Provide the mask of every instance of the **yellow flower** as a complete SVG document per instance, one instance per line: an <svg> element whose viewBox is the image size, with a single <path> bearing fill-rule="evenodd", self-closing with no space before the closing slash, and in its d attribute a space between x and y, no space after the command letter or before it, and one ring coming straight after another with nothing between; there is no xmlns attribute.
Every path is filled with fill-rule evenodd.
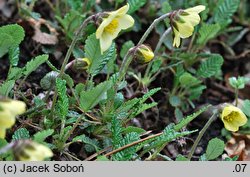
<svg viewBox="0 0 250 177"><path fill-rule="evenodd" d="M134 20L131 16L126 14L129 9L129 4L126 5L115 11L111 12L109 12L107 17L103 19L102 23L101 23L96 32L96 38L100 40L100 45L102 55L111 45L112 43L112 40L116 38L121 30L124 30L129 28L133 26L134 22Z"/></svg>
<svg viewBox="0 0 250 177"><path fill-rule="evenodd" d="M199 13L205 10L205 6L201 5L191 8L189 8L185 10L180 10L176 12L175 13L172 18L171 20L172 28L174 36L173 46L179 47L181 42L181 37L182 39L190 37L193 34L194 28L200 22L200 18Z"/></svg>
<svg viewBox="0 0 250 177"><path fill-rule="evenodd" d="M6 129L7 129L13 126L15 122L15 116L21 114L25 112L25 108L26 106L24 102L15 100L0 100L0 138L5 138L6 133Z"/></svg>
<svg viewBox="0 0 250 177"><path fill-rule="evenodd" d="M223 109L220 117L223 122L226 129L233 132L238 131L239 127L242 126L247 123L247 118L243 112L238 108L232 105L228 105L223 108Z"/></svg>
<svg viewBox="0 0 250 177"><path fill-rule="evenodd" d="M52 151L47 147L41 144L39 144L35 142L28 140L21 140L23 141L19 141L17 145L14 149L14 153L16 160L23 161L42 161L47 158L52 157L53 155Z"/></svg>
<svg viewBox="0 0 250 177"><path fill-rule="evenodd" d="M136 55L137 61L139 61L139 63L147 63L151 61L154 57L154 54L152 50L149 46L143 44L141 45L137 48Z"/></svg>

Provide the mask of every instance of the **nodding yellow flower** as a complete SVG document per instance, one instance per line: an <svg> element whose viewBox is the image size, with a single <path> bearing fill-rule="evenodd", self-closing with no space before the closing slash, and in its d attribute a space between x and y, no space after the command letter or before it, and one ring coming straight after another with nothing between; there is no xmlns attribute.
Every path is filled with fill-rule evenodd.
<svg viewBox="0 0 250 177"><path fill-rule="evenodd" d="M39 144L30 140L22 140L17 143L17 144L14 148L14 153L16 160L23 161L42 161L47 158L52 157L53 155L52 151L47 147L41 144Z"/></svg>
<svg viewBox="0 0 250 177"><path fill-rule="evenodd" d="M91 63L91 61L87 58L79 58L75 59L73 66L74 68L75 69L79 71L83 71L89 68L89 67Z"/></svg>
<svg viewBox="0 0 250 177"><path fill-rule="evenodd" d="M129 4L126 5L115 11L111 12L109 12L107 17L103 19L102 23L101 23L96 32L96 38L100 40L101 55L102 54L111 46L112 43L112 40L116 38L121 30L124 30L129 28L133 26L134 22L134 20L131 16L126 14L129 9Z"/></svg>
<svg viewBox="0 0 250 177"><path fill-rule="evenodd" d="M173 46L178 47L180 46L181 41L181 37L182 39L190 37L193 34L194 28L200 22L200 18L199 13L205 10L205 6L201 5L190 8L189 8L185 10L181 10L174 12L172 17L171 18L171 26L173 31L174 37Z"/></svg>
<svg viewBox="0 0 250 177"><path fill-rule="evenodd" d="M247 118L245 114L238 108L232 105L228 105L224 107L220 116L222 121L223 121L224 125L227 130L235 132L236 131L238 131L239 127L245 125L247 122Z"/></svg>
<svg viewBox="0 0 250 177"><path fill-rule="evenodd" d="M24 102L15 100L0 100L0 138L5 138L6 133L6 129L10 128L14 125L15 121L15 116L21 114L25 112L25 108L26 106Z"/></svg>
<svg viewBox="0 0 250 177"><path fill-rule="evenodd" d="M149 46L143 44L139 46L136 51L136 58L139 63L147 63L151 61L154 57L154 54L152 50Z"/></svg>

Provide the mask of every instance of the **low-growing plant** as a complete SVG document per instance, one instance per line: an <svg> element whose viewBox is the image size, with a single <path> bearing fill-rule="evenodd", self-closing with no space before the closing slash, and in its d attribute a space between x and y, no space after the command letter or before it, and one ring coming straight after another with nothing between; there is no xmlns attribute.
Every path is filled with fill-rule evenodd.
<svg viewBox="0 0 250 177"><path fill-rule="evenodd" d="M206 88L206 80L221 79L222 73L221 69L224 59L220 54L207 51L206 45L220 35L224 34L231 23L233 14L237 11L240 0L221 0L217 7L213 9L213 1L202 0L197 6L197 1L193 0L188 3L191 7L185 7L184 3L177 4L167 1L163 2L159 11L155 8L153 3L142 0L128 0L126 5L120 7L125 1L117 0L112 4L105 4L109 7L117 7L118 10L110 11L102 10L101 5L95 5L95 1L78 1L66 0L54 6L50 1L45 1L56 15L57 27L61 32L69 47L65 55L60 68L52 63L50 50L45 54L39 55L31 59L22 67L19 64L20 45L25 36L25 31L20 25L16 24L5 25L0 28L0 36L2 40L0 44L0 57L9 58L9 69L6 79L0 86L0 94L4 97L0 98L0 160L43 160L49 158L71 160L112 160L116 161L137 160L153 160L160 157L166 160L173 160L160 152L171 142L197 132L198 129L187 130L187 125L205 111L212 113L207 119L208 121L201 130L189 153L183 155L179 154L175 160L191 160L195 150L203 135L215 119L219 116L228 131L238 131L239 127L245 125L242 130L247 130L246 126L249 115L249 100L245 100L242 110L238 107L238 100L235 106L227 104L205 106L195 111L196 103ZM152 83L163 73L168 73L167 82L172 85L165 95L165 104L174 115L172 123L167 124L161 132L156 133L131 124L135 117L139 116L146 111L157 107L158 102L153 97L163 90L159 87L152 88ZM40 65L47 65L50 69L39 82L45 96L33 95L32 103L23 93L23 87L25 82ZM224 142L217 138L212 138L209 142L205 153L198 158L202 161L214 160L222 154L225 146ZM136 11L147 4L149 10L158 11L156 17L145 31L142 30L140 21ZM35 0L29 4L25 1L19 1L19 13L24 18L40 19L40 15L33 11ZM132 39L123 42L122 46L118 48L116 41L119 34L140 31L144 32L136 44ZM139 89L143 95L134 97L127 97L129 79L136 79ZM238 99L238 92L248 80L243 78L231 78L230 83L235 89L237 101ZM84 145L84 156L79 156L70 152L70 146L78 143ZM146 44L146 40L154 30L160 35L155 46ZM76 82L74 76L66 72L71 69L78 73L84 73L84 82ZM11 110L17 98L27 105L27 110L15 106L17 110ZM14 124L16 118L17 124L26 127L10 129ZM193 114L184 116L189 109L193 109ZM38 151L43 151L45 156L39 156ZM132 64L143 69L133 69ZM96 8L96 13L91 12L92 8ZM226 160L236 160L236 158L226 158Z"/></svg>

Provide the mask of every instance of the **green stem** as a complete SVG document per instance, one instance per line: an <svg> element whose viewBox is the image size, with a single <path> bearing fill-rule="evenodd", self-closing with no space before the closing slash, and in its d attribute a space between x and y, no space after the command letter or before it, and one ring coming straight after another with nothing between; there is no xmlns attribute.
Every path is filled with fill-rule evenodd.
<svg viewBox="0 0 250 177"><path fill-rule="evenodd" d="M123 60L121 67L119 71L119 74L118 83L120 82L126 73L127 69L127 68L132 60L132 58L130 56L132 52L133 51L144 42L150 33L158 23L171 15L171 13L166 13L168 14L165 14L154 20L153 22L146 31L143 35L140 40L135 47L128 51Z"/></svg>
<svg viewBox="0 0 250 177"><path fill-rule="evenodd" d="M60 72L58 77L61 78L65 70L65 68L69 60L74 48L79 37L84 28L86 27L88 23L94 20L97 16L102 15L100 14L96 14L91 16L86 19L85 20L81 25L77 31L73 40L66 54L65 58L61 67ZM55 91L55 95L54 93L51 109L51 113L52 115L54 111L57 98L58 94L56 89Z"/></svg>
<svg viewBox="0 0 250 177"><path fill-rule="evenodd" d="M49 97L52 90L52 86L51 89L50 87L46 94L44 98L43 99L44 102L46 103L47 102Z"/></svg>
<svg viewBox="0 0 250 177"><path fill-rule="evenodd" d="M72 128L66 135L64 139L64 142L68 141L67 140L70 136L71 135L72 135L74 131L79 124L79 123L82 119L84 116L82 115L80 116L79 117L76 121Z"/></svg>
<svg viewBox="0 0 250 177"><path fill-rule="evenodd" d="M7 151L13 148L13 147L16 143L16 141L14 141L10 143L0 149L0 154L6 153Z"/></svg>
<svg viewBox="0 0 250 177"><path fill-rule="evenodd" d="M239 92L237 88L235 88L235 97L236 101L235 105L237 108L238 104L238 94Z"/></svg>
<svg viewBox="0 0 250 177"><path fill-rule="evenodd" d="M153 22L149 27L140 40L137 45L137 46L142 44L146 39L150 33L153 29L158 23L171 15L171 13L166 13L168 14L165 14L154 20Z"/></svg>
<svg viewBox="0 0 250 177"><path fill-rule="evenodd" d="M151 139L161 136L163 133L161 132L159 133L158 133L154 135L152 135L148 137L138 140L126 145L112 151L107 153L108 154L103 155L107 157L111 155L121 151L130 147L138 144Z"/></svg>
<svg viewBox="0 0 250 177"><path fill-rule="evenodd" d="M207 106L206 106L202 108L198 111L190 116L187 117L181 121L176 125L174 126L174 130L177 131L179 131L189 123L203 112L209 108L211 106L209 105ZM156 147L156 149L149 159L150 160L156 158L158 153L170 142L168 141L164 143L159 147Z"/></svg>
<svg viewBox="0 0 250 177"><path fill-rule="evenodd" d="M50 2L50 0L45 0L45 1L48 5L53 11L54 13L56 10L54 6L53 3Z"/></svg>
<svg viewBox="0 0 250 177"><path fill-rule="evenodd" d="M209 119L205 125L199 133L199 134L194 143L189 154L188 155L188 160L192 160L191 159L194 153L196 148L198 145L198 144L206 131L213 121L217 118L218 114L218 110L215 110L215 111L211 117Z"/></svg>
<svg viewBox="0 0 250 177"><path fill-rule="evenodd" d="M22 116L26 116L32 114L32 113L40 111L40 109L41 109L46 106L43 105L40 105L36 107L33 107L27 110L25 113L21 114Z"/></svg>
<svg viewBox="0 0 250 177"><path fill-rule="evenodd" d="M125 56L122 62L122 64L119 71L118 79L115 85L114 92L117 93L118 87L120 83L124 77L128 68L128 67L131 62L133 58L131 56L138 46L140 46L146 39L150 33L158 23L171 15L171 13L167 13L154 20L153 22L146 31L143 35L142 37L136 46L129 50L128 51ZM114 103L114 98L112 101L108 103L110 108L112 108Z"/></svg>
<svg viewBox="0 0 250 177"><path fill-rule="evenodd" d="M190 52L192 48L194 40L195 40L196 32L194 32L194 34L192 36L191 40L187 49L187 52Z"/></svg>
<svg viewBox="0 0 250 177"><path fill-rule="evenodd" d="M164 71L169 69L182 63L184 63L184 61L181 61L170 65L169 66L160 68L151 78L150 80L153 80L151 81L155 80L158 75Z"/></svg>
<svg viewBox="0 0 250 177"><path fill-rule="evenodd" d="M163 34L160 39L159 42L158 42L154 52L155 57L157 55L160 49L160 48L168 34L171 32L171 27L169 27ZM152 66L154 58L153 60L151 60L149 64L148 63L146 71L144 77L144 78L148 77L150 70Z"/></svg>
<svg viewBox="0 0 250 177"><path fill-rule="evenodd" d="M63 135L66 121L65 119L67 118L65 116L61 122L60 135ZM65 141L66 141L66 140L65 139Z"/></svg>
<svg viewBox="0 0 250 177"><path fill-rule="evenodd" d="M90 16L86 19L85 20L81 25L77 31L73 40L67 52L64 60L60 70L59 77L62 77L63 74L66 66L72 53L78 39L80 35L83 30L87 25L89 23L95 19L96 17L100 15L101 14L95 14Z"/></svg>
<svg viewBox="0 0 250 177"><path fill-rule="evenodd" d="M85 13L87 10L87 6L88 0L84 0L84 2L83 11L81 12Z"/></svg>
<svg viewBox="0 0 250 177"><path fill-rule="evenodd" d="M126 53L126 54L124 58L121 66L119 72L118 80L118 84L119 84L125 75L128 67L132 60L132 57L130 57L133 52L135 48L135 47L131 49Z"/></svg>
<svg viewBox="0 0 250 177"><path fill-rule="evenodd" d="M132 60L132 57L130 56L135 49L137 47L133 47L135 48L130 49L126 54L124 58L118 74L118 79L114 87L114 92L115 94L114 94L112 99L108 102L106 107L109 109L105 111L108 112L113 108L114 103L114 99L116 93L117 93L120 82L121 82L125 75L128 67Z"/></svg>
<svg viewBox="0 0 250 177"><path fill-rule="evenodd" d="M23 85L25 82L28 76L27 74L21 81L17 88L17 90L20 90ZM8 96L7 94L6 96Z"/></svg>
<svg viewBox="0 0 250 177"><path fill-rule="evenodd" d="M58 0L56 0L56 9L55 7L56 11L55 10L56 14L57 15L60 17L62 16L60 8L60 1Z"/></svg>
<svg viewBox="0 0 250 177"><path fill-rule="evenodd" d="M143 142L148 140L152 140L152 139L160 136L164 133L162 132L155 134L139 140L126 145L112 151L104 155L105 157L106 155L106 157L116 153L130 147ZM174 129L175 131L179 131L190 122L199 115L206 110L207 110L207 108L211 105L209 105L203 108L199 111L193 115L188 117L187 118L182 120L183 121L176 125L175 124ZM145 153L145 149L144 151L140 154L144 154ZM147 150L146 151L147 153Z"/></svg>

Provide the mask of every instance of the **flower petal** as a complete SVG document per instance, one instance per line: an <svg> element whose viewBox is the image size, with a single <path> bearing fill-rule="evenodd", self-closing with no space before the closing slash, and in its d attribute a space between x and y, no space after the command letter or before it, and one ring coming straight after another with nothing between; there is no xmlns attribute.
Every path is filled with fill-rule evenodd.
<svg viewBox="0 0 250 177"><path fill-rule="evenodd" d="M227 116L233 111L234 111L234 107L233 109L234 106L229 105L225 107L224 106L221 116L222 119Z"/></svg>
<svg viewBox="0 0 250 177"><path fill-rule="evenodd" d="M104 18L102 22L99 26L96 31L96 38L99 39L100 39L102 34L104 31L105 27L107 27L112 21L115 17L116 16L109 16L106 18Z"/></svg>
<svg viewBox="0 0 250 177"><path fill-rule="evenodd" d="M41 144L36 143L37 145L36 150L37 148L37 152L41 152L43 155L43 157L47 157L46 158L54 156L53 155L52 151L48 148L48 147Z"/></svg>
<svg viewBox="0 0 250 177"><path fill-rule="evenodd" d="M242 126L246 124L248 120L244 113L241 111L239 113L238 111L238 116L236 117L234 121L235 121L235 122L238 126Z"/></svg>
<svg viewBox="0 0 250 177"><path fill-rule="evenodd" d="M0 138L4 139L6 135L6 129L0 127Z"/></svg>
<svg viewBox="0 0 250 177"><path fill-rule="evenodd" d="M206 7L203 5L199 5L191 8L189 8L185 10L184 11L190 14L191 13L199 13L205 10Z"/></svg>
<svg viewBox="0 0 250 177"><path fill-rule="evenodd" d="M227 130L235 132L238 131L239 128L240 127L231 122L225 121L223 121L224 125Z"/></svg>
<svg viewBox="0 0 250 177"><path fill-rule="evenodd" d="M105 33L105 31L100 38L100 43L101 53L102 55L104 51L105 52L108 48L109 50L109 48L112 44L112 40L114 39L109 33Z"/></svg>
<svg viewBox="0 0 250 177"><path fill-rule="evenodd" d="M186 16L182 16L180 17L184 20L183 21L191 23L192 26L197 26L195 25L199 24L200 20L200 16L196 13L191 14Z"/></svg>
<svg viewBox="0 0 250 177"><path fill-rule="evenodd" d="M223 121L225 128L231 131L238 131L239 127L245 125L247 122L248 121L247 118L243 112L238 108L232 105L228 105L224 107L221 116L221 120Z"/></svg>
<svg viewBox="0 0 250 177"><path fill-rule="evenodd" d="M24 102L16 100L11 100L7 101L1 101L0 104L1 107L4 111L5 109L9 110L12 115L15 116L19 114L21 114L25 112L25 110L26 106Z"/></svg>
<svg viewBox="0 0 250 177"><path fill-rule="evenodd" d="M121 16L127 13L129 9L129 4L127 3L126 5L115 11L117 14L117 15Z"/></svg>
<svg viewBox="0 0 250 177"><path fill-rule="evenodd" d="M119 27L124 30L125 29L127 29L133 26L134 24L134 19L129 15L126 14L117 18L119 22Z"/></svg>
<svg viewBox="0 0 250 177"><path fill-rule="evenodd" d="M175 47L179 47L181 42L180 35L180 34L174 27L173 30L174 35L173 46Z"/></svg>
<svg viewBox="0 0 250 177"><path fill-rule="evenodd" d="M0 128L9 128L13 126L15 122L15 117L7 110L3 110L5 111L1 111L0 114Z"/></svg>
<svg viewBox="0 0 250 177"><path fill-rule="evenodd" d="M96 38L101 40L100 41L101 55L105 51L111 46L112 42L112 40L116 38L121 30L124 29L130 28L134 23L134 19L129 15L126 14L129 9L129 4L126 5L115 11L107 13L109 14L107 18L104 18L102 22L98 28L96 32Z"/></svg>
<svg viewBox="0 0 250 177"><path fill-rule="evenodd" d="M183 38L187 38L191 36L194 30L194 27L189 23L180 23L176 22L177 26L178 26L178 30L180 34L180 37Z"/></svg>

